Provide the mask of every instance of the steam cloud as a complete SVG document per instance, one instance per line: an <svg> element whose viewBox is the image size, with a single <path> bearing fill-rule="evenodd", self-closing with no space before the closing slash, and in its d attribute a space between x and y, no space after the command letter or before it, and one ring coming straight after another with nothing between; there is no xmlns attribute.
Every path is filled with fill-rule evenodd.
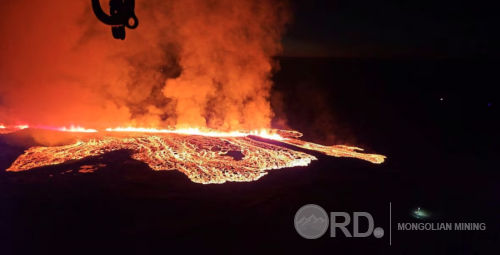
<svg viewBox="0 0 500 255"><path fill-rule="evenodd" d="M73 124L89 127L140 126L146 127L183 126L206 126L222 130L268 128L273 114L269 101L271 85L270 76L274 64L271 57L281 51L280 38L288 17L286 5L273 0L136 0L136 13L141 23L137 30L127 30L127 38L123 41L112 39L110 28L99 22L92 13L90 0L45 0L17 0L3 3L0 13L0 118L0 123L66 126ZM100 3L106 9L108 0Z"/></svg>

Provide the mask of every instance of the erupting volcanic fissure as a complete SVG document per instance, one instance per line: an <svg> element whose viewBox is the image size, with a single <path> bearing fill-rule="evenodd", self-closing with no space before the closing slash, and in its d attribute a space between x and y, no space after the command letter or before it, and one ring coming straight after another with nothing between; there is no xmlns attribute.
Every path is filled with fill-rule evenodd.
<svg viewBox="0 0 500 255"><path fill-rule="evenodd" d="M212 183L223 183L227 181L239 182L256 180L266 174L266 170L298 166L307 166L315 157L306 153L296 151L277 145L255 140L249 137L253 135L290 144L311 150L319 151L331 156L342 157L353 157L369 161L373 163L382 163L385 157L380 155L357 153L355 147L339 146L325 146L301 141L296 138L302 134L291 131L276 130L257 132L241 132L223 133L212 131L205 132L197 129L173 130L151 130L147 133L143 133L144 129L110 129L103 135L81 136L76 143L63 146L30 148L12 164L8 171L21 171L43 166L58 164L71 160L81 159L90 156L96 156L112 151L127 149L133 151L132 158L145 162L154 170L178 170L185 174L194 182L207 184ZM227 154L233 151L241 152L244 156L240 161ZM120 135L112 132L126 132Z"/></svg>
<svg viewBox="0 0 500 255"><path fill-rule="evenodd" d="M249 130L268 128L274 115L270 102L272 82L271 71L278 66L273 57L281 51L281 36L289 16L288 9L282 0L189 0L175 1L153 0L136 1L136 14L141 20L141 25L123 41L109 37L109 28L98 21L92 11L90 0L59 1L15 0L0 9L0 32L5 40L0 41L0 121L3 125L13 125L20 122L53 126L66 126L76 123L90 127L104 128L122 126L149 127L163 127L168 126L209 128L222 131ZM108 5L107 0L101 0L102 7Z"/></svg>
<svg viewBox="0 0 500 255"><path fill-rule="evenodd" d="M282 0L181 0L175 1L153 0L137 1L135 11L142 25L123 41L111 38L107 27L95 19L89 0L59 1L15 0L0 8L0 32L4 39L0 40L0 135L28 128L46 129L64 132L76 132L78 140L75 144L47 147L32 147L17 159L8 170L19 171L56 164L124 149L133 151L132 158L145 162L154 170L180 170L196 183L223 183L227 181L253 181L266 174L265 170L308 165L315 157L306 153L288 149L288 145L321 152L335 157L355 157L375 163L383 162L384 156L359 153L360 148L343 146L324 146L299 140L301 133L270 129L272 119L285 123L275 115L271 105L272 70L279 66L273 57L282 51L281 37L290 16L289 6ZM278 141L281 145L254 140L252 136ZM235 150L244 156L241 160L231 157ZM76 126L65 128L73 122L93 129ZM173 129L155 129L159 127L176 127Z"/></svg>

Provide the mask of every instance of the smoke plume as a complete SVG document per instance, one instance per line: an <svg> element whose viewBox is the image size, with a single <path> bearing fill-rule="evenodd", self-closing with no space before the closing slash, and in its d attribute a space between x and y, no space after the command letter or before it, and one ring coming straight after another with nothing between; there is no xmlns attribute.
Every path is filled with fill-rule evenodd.
<svg viewBox="0 0 500 255"><path fill-rule="evenodd" d="M101 128L120 126L141 126L145 127L186 126L209 127L223 130L269 128L273 114L269 100L272 83L270 77L274 64L271 58L281 50L280 40L283 28L289 18L286 4L273 0L136 0L136 13L140 21L139 28L127 31L127 37L124 41L112 39L110 28L97 20L92 12L90 0L45 0L17 0L3 3L0 14L0 123L54 126L78 125ZM106 11L108 2L103 0L101 4Z"/></svg>

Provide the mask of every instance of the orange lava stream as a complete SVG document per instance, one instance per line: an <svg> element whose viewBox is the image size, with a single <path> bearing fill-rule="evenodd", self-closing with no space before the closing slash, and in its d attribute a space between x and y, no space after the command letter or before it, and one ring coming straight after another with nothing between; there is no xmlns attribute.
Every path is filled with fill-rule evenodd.
<svg viewBox="0 0 500 255"><path fill-rule="evenodd" d="M327 155L337 157L347 157L356 158L368 161L377 164L384 163L386 156L374 154L367 154L356 152L357 151L363 151L363 149L355 147L351 147L343 145L325 146L308 142L303 141L296 139L289 139L284 141L285 143L300 147L306 149L317 151L321 152Z"/></svg>
<svg viewBox="0 0 500 255"><path fill-rule="evenodd" d="M70 126L69 128L63 127L54 127L34 126L26 125L8 126L0 125L0 134L5 134L14 132L20 130L29 128L42 129L59 131L68 132L89 133L99 132L98 131L94 129L88 129L78 126Z"/></svg>
<svg viewBox="0 0 500 255"><path fill-rule="evenodd" d="M2 124L1 126L0 124L0 134L6 134L10 133L23 129L29 128L29 126L27 125L10 126L6 126Z"/></svg>
<svg viewBox="0 0 500 255"><path fill-rule="evenodd" d="M7 171L21 171L48 165L60 164L70 160L80 159L85 157L101 155L107 152L118 150L129 149L134 151L132 158L147 163L153 170L178 170L186 175L194 182L207 184L212 183L223 183L227 181L239 182L256 180L266 174L265 170L307 165L316 158L310 155L267 143L256 141L247 137L216 137L193 135L171 134L128 134L123 137L102 136L83 139L71 145L52 147L34 147L27 150L25 154L20 156ZM240 151L244 156L242 160L237 160L225 154L231 151Z"/></svg>
<svg viewBox="0 0 500 255"><path fill-rule="evenodd" d="M0 125L0 134L6 134L12 132L4 126L5 125Z"/></svg>
<svg viewBox="0 0 500 255"><path fill-rule="evenodd" d="M58 128L55 130L66 132L78 132L89 133L93 133L98 132L97 130L93 129L87 129L77 126L76 127L72 126L71 127L67 129L66 127Z"/></svg>
<svg viewBox="0 0 500 255"><path fill-rule="evenodd" d="M358 158L378 164L383 163L386 157L382 155L372 154L364 154L355 151L363 151L363 149L355 147L351 147L343 145L331 146L326 146L302 141L294 138L297 138L303 135L297 131L275 130L266 130L246 132L240 131L227 132L209 131L202 131L198 128L178 129L173 130L169 129L141 128L135 128L129 127L127 128L117 128L113 129L109 128L105 131L122 132L135 132L158 133L172 133L179 134L198 135L212 137L243 137L251 135L273 140L276 140L284 142L288 144L311 150L318 151L330 156L341 157L347 157Z"/></svg>
<svg viewBox="0 0 500 255"><path fill-rule="evenodd" d="M269 139L278 140L283 140L285 139L276 133L271 133L267 130L263 129L260 131L256 131L258 130L248 132L240 131L223 132L212 130L201 130L198 128L174 129L167 129L145 128L135 128L131 127L123 128L109 128L105 131L112 132L130 132L153 133L170 133L177 134L198 135L212 137L243 137L251 135L257 136Z"/></svg>
<svg viewBox="0 0 500 255"><path fill-rule="evenodd" d="M113 151L127 149L133 151L132 158L147 163L153 170L177 170L185 174L194 182L207 184L214 183L253 181L267 174L267 170L298 166L307 166L313 160L318 159L311 155L268 143L254 140L247 136L257 136L273 140L310 150L318 151L327 155L338 157L349 157L356 158L379 164L385 160L385 156L373 154L359 153L362 149L343 145L331 146L326 146L302 141L298 139L302 134L294 131L276 130L266 130L250 132L234 132L226 133L214 131L201 131L197 129L180 129L176 130L162 129L125 128L109 129L101 135L80 136L77 142L70 145L51 147L34 147L29 149L15 161L7 171L22 171L44 166L58 164L91 156L96 156ZM228 155L228 152L239 152L244 156L240 161ZM111 132L124 132L123 134L113 136ZM89 131L88 129L76 128L75 130Z"/></svg>

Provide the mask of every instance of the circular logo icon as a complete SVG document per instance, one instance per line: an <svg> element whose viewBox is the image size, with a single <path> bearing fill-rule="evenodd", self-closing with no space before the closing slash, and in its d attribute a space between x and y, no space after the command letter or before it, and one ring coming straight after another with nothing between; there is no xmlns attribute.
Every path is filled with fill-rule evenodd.
<svg viewBox="0 0 500 255"><path fill-rule="evenodd" d="M321 207L317 205L312 204L308 204L300 208L297 212L294 219L294 223L296 231L303 237L307 239L315 239L321 237L325 233L328 228L329 224L329 218L325 210Z"/></svg>
<svg viewBox="0 0 500 255"><path fill-rule="evenodd" d="M380 238L384 236L384 230L382 228L378 227L374 229L373 233L376 238Z"/></svg>

